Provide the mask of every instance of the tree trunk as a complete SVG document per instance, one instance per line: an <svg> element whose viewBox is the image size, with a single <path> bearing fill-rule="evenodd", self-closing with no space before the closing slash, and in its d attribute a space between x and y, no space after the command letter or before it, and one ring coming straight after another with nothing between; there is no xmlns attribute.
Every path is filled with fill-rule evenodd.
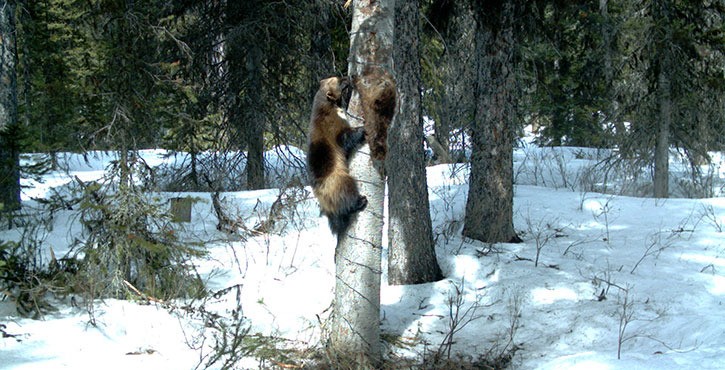
<svg viewBox="0 0 725 370"><path fill-rule="evenodd" d="M663 39L659 41L658 51L659 55L658 59L659 69L657 77L658 82L657 87L657 94L659 114L656 130L656 137L654 161L654 198L667 198L669 194L669 144L670 128L672 124L672 109L671 80L669 75L672 69L670 45L672 38L672 27L668 27L670 21L666 1L661 1L654 5L657 7L657 22L663 25Z"/></svg>
<svg viewBox="0 0 725 370"><path fill-rule="evenodd" d="M266 55L260 41L249 37L256 34L264 35L266 21L262 10L265 6L265 2L259 0L249 1L226 1L226 21L227 31L225 47L225 55L227 59L228 78L227 89L227 113L230 137L234 147L247 150L246 162L247 189L259 189L264 187L264 164L263 159L264 139L267 117L264 64Z"/></svg>
<svg viewBox="0 0 725 370"><path fill-rule="evenodd" d="M264 135L266 124L266 117L263 100L259 95L263 89L262 85L264 80L262 62L263 64L263 50L257 45L250 45L248 49L246 67L246 79L248 88L246 90L243 107L245 119L243 123L245 130L245 137L247 145L247 189L262 189L265 185L264 160Z"/></svg>
<svg viewBox="0 0 725 370"><path fill-rule="evenodd" d="M549 66L553 80L550 85L551 103L552 103L549 129L551 141L548 143L553 146L560 146L566 144L565 137L571 138L571 124L567 121L571 114L571 107L567 102L571 97L571 88L565 84L567 75L570 73L568 69L569 64L568 57L565 53L557 53L553 65ZM552 40L554 50L565 50L564 30L560 27L555 27L553 33L549 36ZM552 7L552 22L556 25L562 24L561 18L565 17L564 10L556 7Z"/></svg>
<svg viewBox="0 0 725 370"><path fill-rule="evenodd" d="M339 235L336 251L336 283L330 339L330 344L334 353L349 358L355 358L361 368L377 367L381 361L380 342L380 288L384 185L384 178L371 162L369 146L365 144L351 159L350 167L352 176L358 180L359 191L369 199L367 208L352 218L348 231ZM350 44L349 75L360 76L364 67L381 68L388 71L392 70L394 23L394 0L366 1L354 0ZM348 109L351 115L357 117L363 116L358 93L354 93ZM363 125L359 120L349 119L353 127Z"/></svg>
<svg viewBox="0 0 725 370"><path fill-rule="evenodd" d="M610 122L614 124L616 132L614 137L625 135L626 129L623 122L620 121L617 113L618 105L616 93L614 86L614 26L613 21L609 14L608 0L599 0L599 10L602 21L600 30L602 39L603 57L602 63L603 67L604 82L606 87L608 102L604 112L604 124ZM613 145L617 142L611 142L611 141L606 144Z"/></svg>
<svg viewBox="0 0 725 370"><path fill-rule="evenodd" d="M1 210L9 211L20 209L21 202L20 195L19 148L17 136L19 128L17 110L16 49L15 5L14 1L3 1L0 5L0 144L0 198Z"/></svg>
<svg viewBox="0 0 725 370"><path fill-rule="evenodd" d="M602 21L600 30L602 39L603 55L603 71L605 82L609 88L613 80L613 75L612 46L612 27L608 9L608 0L599 0L599 10Z"/></svg>
<svg viewBox="0 0 725 370"><path fill-rule="evenodd" d="M389 150L386 159L386 166L388 177L388 210L389 214L388 233L388 282L392 285L425 283L440 280L442 275L436 258L429 207L423 143L423 129L421 113L420 75L421 71L418 47L419 41L419 27L418 0L396 1L395 13L396 37L394 58L395 62L399 102L399 108L393 124L390 128L388 144Z"/></svg>
<svg viewBox="0 0 725 370"><path fill-rule="evenodd" d="M515 140L514 121L515 108L514 103L514 43L513 26L514 4L506 1L485 2L474 2L474 11L476 18L475 55L477 59L476 84L475 96L477 105L472 136L472 150L470 181L463 236L486 242L509 242L520 241L513 227L513 145Z"/></svg>
<svg viewBox="0 0 725 370"><path fill-rule="evenodd" d="M669 194L669 133L672 120L672 105L670 85L670 79L666 70L660 69L658 77L658 92L659 118L657 127L654 162L654 198L667 198Z"/></svg>
<svg viewBox="0 0 725 370"><path fill-rule="evenodd" d="M447 46L442 60L446 67L442 69L443 76L442 81L444 85L439 93L440 107L440 114L436 117L435 128L435 138L445 152L443 155L436 153L436 163L449 163L461 161L463 155L461 151L466 141L462 140L453 143L460 152L451 154L450 150L451 144L450 139L452 130L468 128L474 115L475 102L473 96L473 85L474 72L472 66L473 57L470 48L473 42L472 30L475 21L469 4L464 1L455 1L452 5L453 10L443 32L443 37Z"/></svg>
<svg viewBox="0 0 725 370"><path fill-rule="evenodd" d="M332 75L334 70L334 56L332 52L332 42L330 24L330 9L331 5L322 1L314 1L311 7L317 14L312 23L310 41L310 56L309 69L311 76L309 83L309 104L310 106L319 87L319 81Z"/></svg>

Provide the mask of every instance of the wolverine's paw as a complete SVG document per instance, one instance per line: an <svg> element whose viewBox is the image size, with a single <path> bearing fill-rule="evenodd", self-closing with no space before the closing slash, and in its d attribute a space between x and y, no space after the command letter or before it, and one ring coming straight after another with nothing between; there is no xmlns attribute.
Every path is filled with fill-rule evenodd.
<svg viewBox="0 0 725 370"><path fill-rule="evenodd" d="M365 209L368 203L368 201L366 197L364 196L359 196L357 203L355 207L354 212L357 212L361 211Z"/></svg>
<svg viewBox="0 0 725 370"><path fill-rule="evenodd" d="M356 127L355 130L356 130L358 135L360 135L360 139L363 140L364 140L366 136L366 132L364 126L359 126L361 127Z"/></svg>
<svg viewBox="0 0 725 370"><path fill-rule="evenodd" d="M357 129L356 142L356 146L361 146L366 142L367 134L367 133L364 127L358 127Z"/></svg>

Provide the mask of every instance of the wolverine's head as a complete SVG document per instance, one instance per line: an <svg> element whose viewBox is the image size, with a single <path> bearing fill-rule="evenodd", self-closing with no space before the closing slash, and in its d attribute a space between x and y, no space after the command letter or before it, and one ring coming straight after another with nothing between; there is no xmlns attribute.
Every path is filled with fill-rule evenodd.
<svg viewBox="0 0 725 370"><path fill-rule="evenodd" d="M320 84L318 94L324 94L326 100L331 103L339 107L346 107L349 102L352 91L350 81L348 77L330 77L320 81Z"/></svg>

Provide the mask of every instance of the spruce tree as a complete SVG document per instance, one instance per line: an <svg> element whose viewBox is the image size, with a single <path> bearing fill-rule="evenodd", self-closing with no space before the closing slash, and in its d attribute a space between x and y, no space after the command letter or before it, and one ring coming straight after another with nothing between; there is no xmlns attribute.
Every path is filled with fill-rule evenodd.
<svg viewBox="0 0 725 370"><path fill-rule="evenodd" d="M423 129L421 99L421 71L419 51L419 16L418 1L397 1L395 9L396 22L394 55L398 93L400 105L394 124L389 128L389 137L394 139L388 141L389 151L385 160L386 172L388 176L388 208L389 212L388 233L388 280L390 284L416 284L440 280L442 275L436 256L432 232L423 146Z"/></svg>
<svg viewBox="0 0 725 370"><path fill-rule="evenodd" d="M475 52L476 58L476 79L474 95L476 102L476 113L472 130L472 151L470 176L463 235L467 237L485 242L520 242L513 225L513 149L515 137L516 110L514 100L516 92L514 54L517 46L514 31L514 19L519 2L497 1L484 2L473 1L472 7L476 16Z"/></svg>
<svg viewBox="0 0 725 370"><path fill-rule="evenodd" d="M628 88L623 95L623 117L633 123L628 140L620 141L621 153L626 156L636 158L642 166L653 168L653 185L650 194L656 197L668 197L671 192L668 166L671 149L679 148L696 168L696 164L709 160L707 151L723 147L718 135L707 134L723 129L723 113L722 97L725 90L725 77L722 73L725 26L723 20L723 6L717 2L703 3L694 1L644 0L627 8L627 17L623 29L623 46L625 54L631 55L620 77Z"/></svg>
<svg viewBox="0 0 725 370"><path fill-rule="evenodd" d="M15 0L0 2L0 82L2 82L0 89L0 203L4 211L10 211L19 209L21 205L20 192L20 169L19 158L20 150L19 143L20 127L18 122L17 105L17 85L16 68L17 52L16 45Z"/></svg>

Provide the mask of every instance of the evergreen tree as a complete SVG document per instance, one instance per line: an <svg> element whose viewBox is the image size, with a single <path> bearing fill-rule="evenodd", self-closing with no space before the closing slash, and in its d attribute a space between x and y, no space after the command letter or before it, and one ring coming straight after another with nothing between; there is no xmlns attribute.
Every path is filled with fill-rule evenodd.
<svg viewBox="0 0 725 370"><path fill-rule="evenodd" d="M626 53L632 55L620 77L629 88L623 96L625 118L633 124L628 140L620 142L622 154L638 160L643 166L653 166L653 187L652 194L656 197L669 197L669 162L671 147L680 148L694 165L708 159L707 151L721 147L718 136L707 134L723 128L722 98L725 87L725 77L722 73L725 26L723 20L723 4L719 2L702 3L693 1L643 0L629 6L644 11L636 12L629 8L624 30L623 47Z"/></svg>
<svg viewBox="0 0 725 370"><path fill-rule="evenodd" d="M655 38L654 65L657 83L656 92L656 98L658 107L657 122L655 130L654 177L654 197L659 198L667 198L669 194L669 161L670 131L673 121L672 83L673 61L673 51L671 47L673 40L673 17L670 0L658 0L653 2L653 19L661 27L654 32L659 36Z"/></svg>
<svg viewBox="0 0 725 370"><path fill-rule="evenodd" d="M116 149L117 159L108 170L108 175L101 184L80 184L84 190L84 200L81 204L82 222L87 226L87 233L76 248L83 256L80 274L88 285L86 292L93 295L120 297L126 290L125 281L154 296L163 297L194 295L200 292L200 282L190 275L188 258L202 253L192 247L179 243L169 225L169 218L160 211L162 205L147 196L150 175L148 167L138 155L138 149L156 145L161 137L160 133L164 120L171 119L176 115L173 85L167 83L169 78L168 60L164 60L160 39L168 35L164 22L169 10L164 1L152 2L137 2L133 0L104 0L94 3L91 14L97 22L93 30L99 63L98 73L90 77L99 81L94 92L102 97L99 105L107 110L101 116L100 127L91 138L96 142Z"/></svg>
<svg viewBox="0 0 725 370"><path fill-rule="evenodd" d="M247 188L258 189L264 187L264 167L263 163L264 135L267 125L264 102L265 98L264 69L266 62L266 48L262 48L260 40L269 40L269 30L266 26L265 13L268 3L264 1L253 0L241 2L228 1L226 13L228 28L226 39L226 54L230 80L228 95L230 102L228 120L234 133L233 144L247 149Z"/></svg>
<svg viewBox="0 0 725 370"><path fill-rule="evenodd" d="M225 106L228 131L235 134L231 144L247 149L247 181L250 188L264 187L264 176L274 175L263 173L263 150L275 144L292 144L302 148L306 140L306 125L299 125L309 117L309 99L305 98L310 92L310 81L319 81L315 75L322 72L312 64L320 62L309 55L312 42L320 42L319 37L315 38L312 32L320 32L313 28L321 25L310 17L314 10L322 8L329 9L330 3L318 2L271 3L264 1L249 1L245 2L227 2L225 38L225 57L228 80ZM331 75L333 65L328 60L325 75ZM317 50L317 57L329 51ZM297 166L303 162L296 163L292 160L289 166ZM315 44L315 48L326 48Z"/></svg>
<svg viewBox="0 0 725 370"><path fill-rule="evenodd" d="M27 146L29 150L53 153L60 150L79 150L81 137L78 127L80 123L78 106L82 104L80 96L85 92L79 78L81 74L87 75L89 66L84 62L92 52L85 41L83 16L89 9L85 4L72 0L26 1L22 5L19 47L21 56L19 68L22 81L20 92L20 107L22 119L27 125L29 130Z"/></svg>
<svg viewBox="0 0 725 370"><path fill-rule="evenodd" d="M531 122L538 131L542 143L548 145L604 146L610 143L603 129L607 121L613 119L611 86L615 56L611 49L615 35L611 5L604 0L578 2L556 1L537 1L524 4L526 11L521 13L527 18L522 23L521 44L520 48L524 74L522 80L527 87L528 96L524 96L525 103L520 107L524 115L531 117Z"/></svg>
<svg viewBox="0 0 725 370"><path fill-rule="evenodd" d="M472 7L476 16L475 52L476 58L476 75L474 96L476 100L476 113L471 133L472 145L471 169L463 233L467 237L486 242L513 242L520 241L514 229L513 220L513 147L515 140L515 116L516 110L514 99L516 92L514 55L516 48L514 33L514 22L517 2L499 1L473 1Z"/></svg>
<svg viewBox="0 0 725 370"><path fill-rule="evenodd" d="M437 262L432 233L423 147L423 127L422 122L419 41L419 16L418 1L397 1L395 9L395 48L394 55L399 102L400 106L394 123L389 129L389 137L394 138L388 141L389 151L385 160L386 172L388 176L388 208L389 212L388 233L389 242L388 263L388 279L390 284L415 284L436 281L443 277Z"/></svg>
<svg viewBox="0 0 725 370"><path fill-rule="evenodd" d="M3 210L10 211L19 209L21 205L20 192L20 171L19 156L20 152L19 141L20 127L17 112L17 88L16 65L17 55L16 50L15 1L0 1L0 80L2 87L0 87L0 203Z"/></svg>
<svg viewBox="0 0 725 370"><path fill-rule="evenodd" d="M434 0L426 8L427 27L421 47L423 64L422 75L425 85L424 91L431 91L423 96L424 113L433 119L435 126L434 134L425 138L433 151L434 159L438 162L447 162L462 161L468 144L465 133L471 128L475 110L474 89L474 55L471 51L474 47L475 22L469 1ZM456 153L451 153L451 149L455 149Z"/></svg>

